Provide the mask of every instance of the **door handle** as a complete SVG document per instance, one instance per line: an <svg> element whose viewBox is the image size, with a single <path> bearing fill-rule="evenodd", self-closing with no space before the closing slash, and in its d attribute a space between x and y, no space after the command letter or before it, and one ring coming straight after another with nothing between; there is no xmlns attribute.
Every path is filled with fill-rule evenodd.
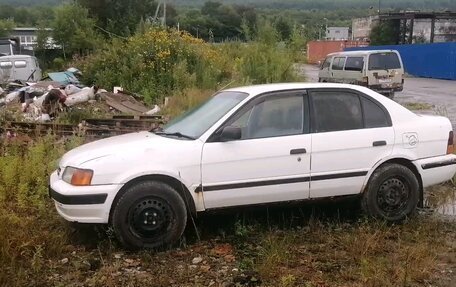
<svg viewBox="0 0 456 287"><path fill-rule="evenodd" d="M374 141L373 144L374 147L379 146L384 146L388 143L387 142L383 140L384 141Z"/></svg>
<svg viewBox="0 0 456 287"><path fill-rule="evenodd" d="M303 154L307 153L306 152L306 149L305 148L301 148L299 149L294 149L290 150L290 155Z"/></svg>

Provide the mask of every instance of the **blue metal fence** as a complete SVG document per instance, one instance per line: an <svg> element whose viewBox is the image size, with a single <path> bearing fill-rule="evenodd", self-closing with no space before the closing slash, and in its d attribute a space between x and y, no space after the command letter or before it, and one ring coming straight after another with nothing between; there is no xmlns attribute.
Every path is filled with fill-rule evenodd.
<svg viewBox="0 0 456 287"><path fill-rule="evenodd" d="M430 78L445 79L456 80L456 42L452 42L448 43L419 44L401 45L396 45L376 46L349 48L344 49L347 51L366 50L378 50L389 49L396 50L400 53L404 66L406 72L414 76Z"/></svg>

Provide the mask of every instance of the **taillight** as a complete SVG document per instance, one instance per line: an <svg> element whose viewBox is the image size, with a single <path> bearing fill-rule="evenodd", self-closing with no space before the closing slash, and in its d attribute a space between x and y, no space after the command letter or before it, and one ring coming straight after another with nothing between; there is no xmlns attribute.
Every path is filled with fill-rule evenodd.
<svg viewBox="0 0 456 287"><path fill-rule="evenodd" d="M447 149L447 154L453 154L454 152L454 135L453 131L450 131L449 134Z"/></svg>

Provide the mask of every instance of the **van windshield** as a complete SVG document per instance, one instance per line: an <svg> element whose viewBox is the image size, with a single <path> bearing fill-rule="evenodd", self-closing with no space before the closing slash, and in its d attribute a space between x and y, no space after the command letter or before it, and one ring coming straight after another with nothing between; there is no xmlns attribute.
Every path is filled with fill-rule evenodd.
<svg viewBox="0 0 456 287"><path fill-rule="evenodd" d="M183 115L172 121L167 125L163 129L161 132L156 132L156 134L167 136L176 136L182 138L197 139L229 111L242 101L248 97L248 94L239 92L225 91L227 92L221 92L215 95L201 105L187 112Z"/></svg>
<svg viewBox="0 0 456 287"><path fill-rule="evenodd" d="M368 69L371 70L381 70L400 69L401 65L397 54L392 52L388 52L390 53L379 53L371 54L369 57L369 62Z"/></svg>

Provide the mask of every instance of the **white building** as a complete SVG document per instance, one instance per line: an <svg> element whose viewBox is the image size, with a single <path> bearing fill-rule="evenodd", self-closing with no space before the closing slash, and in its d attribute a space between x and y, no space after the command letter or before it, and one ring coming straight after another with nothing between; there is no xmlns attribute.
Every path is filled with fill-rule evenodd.
<svg viewBox="0 0 456 287"><path fill-rule="evenodd" d="M349 27L327 27L325 40L347 40L350 38L349 35Z"/></svg>

